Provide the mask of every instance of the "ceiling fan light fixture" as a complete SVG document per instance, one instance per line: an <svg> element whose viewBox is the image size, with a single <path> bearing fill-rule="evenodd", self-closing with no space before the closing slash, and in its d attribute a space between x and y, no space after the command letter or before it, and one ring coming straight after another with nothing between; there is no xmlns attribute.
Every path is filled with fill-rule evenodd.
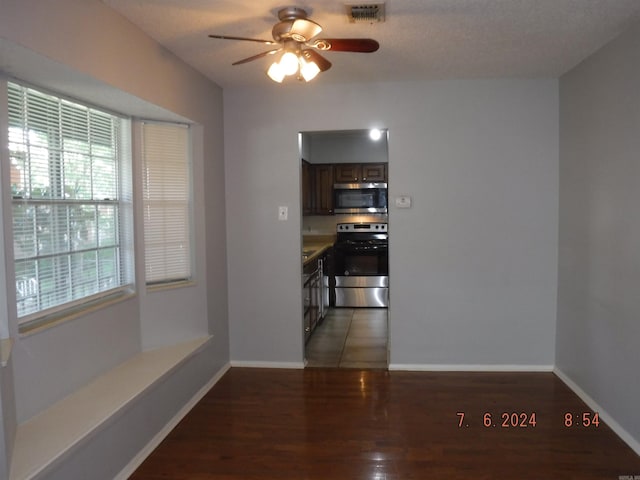
<svg viewBox="0 0 640 480"><path fill-rule="evenodd" d="M272 80L278 83L282 83L285 76L284 70L283 69L279 62L274 62L269 68L266 73Z"/></svg>
<svg viewBox="0 0 640 480"><path fill-rule="evenodd" d="M290 35L294 40L306 42L317 35L322 32L322 27L318 24L312 21L305 18L306 19L300 19L294 20L291 26Z"/></svg>
<svg viewBox="0 0 640 480"><path fill-rule="evenodd" d="M282 9L277 13L280 20L272 29L272 36L277 41L292 39L298 42L307 42L322 31L322 27L314 21L308 19L306 11L304 9L296 7L287 7Z"/></svg>
<svg viewBox="0 0 640 480"><path fill-rule="evenodd" d="M279 63L285 75L289 76L293 75L297 72L299 67L299 62L298 57L294 52L286 51L282 56Z"/></svg>
<svg viewBox="0 0 640 480"><path fill-rule="evenodd" d="M308 82L314 79L317 75L321 71L319 67L315 62L311 61L306 61L301 55L300 60L300 73L303 79Z"/></svg>
<svg viewBox="0 0 640 480"><path fill-rule="evenodd" d="M275 82L282 83L286 76L294 76L299 80L309 82L321 72L327 71L333 65L319 51L355 52L368 53L378 51L379 43L375 40L368 38L329 38L310 40L322 32L322 27L314 21L308 19L306 11L302 8L293 6L284 8L278 11L279 22L275 24L272 30L273 41L246 37L212 34L208 37L219 39L247 41L279 46L237 61L231 65L245 64L270 55L275 55L275 61L270 65L265 73ZM357 14L363 17L370 14L368 6L357 5L352 7L356 10L366 10ZM379 13L384 4L375 4L373 9Z"/></svg>

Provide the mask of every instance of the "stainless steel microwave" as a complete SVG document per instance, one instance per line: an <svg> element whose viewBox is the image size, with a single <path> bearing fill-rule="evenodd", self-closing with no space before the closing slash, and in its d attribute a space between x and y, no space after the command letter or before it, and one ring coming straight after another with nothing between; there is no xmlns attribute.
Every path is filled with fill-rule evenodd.
<svg viewBox="0 0 640 480"><path fill-rule="evenodd" d="M388 206L387 197L387 183L342 183L338 184L334 184L333 190L334 196L334 213L356 214L371 213L387 213Z"/></svg>

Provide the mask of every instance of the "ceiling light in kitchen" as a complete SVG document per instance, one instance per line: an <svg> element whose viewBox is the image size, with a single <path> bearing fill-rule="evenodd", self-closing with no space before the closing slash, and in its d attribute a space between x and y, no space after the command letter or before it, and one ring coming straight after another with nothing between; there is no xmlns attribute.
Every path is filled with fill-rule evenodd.
<svg viewBox="0 0 640 480"><path fill-rule="evenodd" d="M382 132L378 129L372 129L369 131L369 135L372 140L377 141L382 137Z"/></svg>

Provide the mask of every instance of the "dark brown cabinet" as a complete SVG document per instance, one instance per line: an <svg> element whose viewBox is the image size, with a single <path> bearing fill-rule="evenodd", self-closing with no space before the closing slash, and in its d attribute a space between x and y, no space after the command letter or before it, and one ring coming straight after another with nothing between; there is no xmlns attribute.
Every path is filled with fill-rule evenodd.
<svg viewBox="0 0 640 480"><path fill-rule="evenodd" d="M311 215L313 212L313 194L311 180L311 164L304 160L302 160L302 176L301 180L302 184L302 207L303 215Z"/></svg>
<svg viewBox="0 0 640 480"><path fill-rule="evenodd" d="M372 182L386 182L387 178L386 163L376 163L374 164L338 164L334 165L335 173L335 183L349 183Z"/></svg>
<svg viewBox="0 0 640 480"><path fill-rule="evenodd" d="M305 341L307 341L320 320L320 312L322 299L321 288L322 276L321 263L316 259L304 265L303 270L303 299L304 303L303 322Z"/></svg>
<svg viewBox="0 0 640 480"><path fill-rule="evenodd" d="M333 247L327 248L316 258L303 264L303 298L304 302L303 321L303 326L306 343L315 329L324 318L330 305L335 305L335 280L333 262Z"/></svg>
<svg viewBox="0 0 640 480"><path fill-rule="evenodd" d="M379 164L362 164L362 181L367 182L387 182L387 165L381 163Z"/></svg>
<svg viewBox="0 0 640 480"><path fill-rule="evenodd" d="M361 175L361 166L358 164L336 164L335 167L335 183L351 183L360 181Z"/></svg>
<svg viewBox="0 0 640 480"><path fill-rule="evenodd" d="M333 215L333 183L334 175L333 171L334 167L332 164L310 164L303 160L302 165L302 205L303 215Z"/></svg>
<svg viewBox="0 0 640 480"><path fill-rule="evenodd" d="M322 258L323 266L323 286L322 293L323 299L322 318L326 315L328 308L335 305L335 274L334 261L333 246L325 251Z"/></svg>
<svg viewBox="0 0 640 480"><path fill-rule="evenodd" d="M334 169L333 165L327 164L315 164L311 166L311 178L313 194L313 203L312 210L315 215L329 215L333 214L333 187Z"/></svg>

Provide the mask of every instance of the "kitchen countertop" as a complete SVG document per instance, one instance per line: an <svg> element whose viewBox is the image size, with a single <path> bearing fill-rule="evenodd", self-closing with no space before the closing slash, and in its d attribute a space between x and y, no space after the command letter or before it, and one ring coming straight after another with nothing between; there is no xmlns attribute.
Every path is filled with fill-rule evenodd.
<svg viewBox="0 0 640 480"><path fill-rule="evenodd" d="M303 252L309 252L308 256L303 255L302 257L303 265L308 264L323 254L328 248L332 247L336 239L336 234L330 235L303 235Z"/></svg>

